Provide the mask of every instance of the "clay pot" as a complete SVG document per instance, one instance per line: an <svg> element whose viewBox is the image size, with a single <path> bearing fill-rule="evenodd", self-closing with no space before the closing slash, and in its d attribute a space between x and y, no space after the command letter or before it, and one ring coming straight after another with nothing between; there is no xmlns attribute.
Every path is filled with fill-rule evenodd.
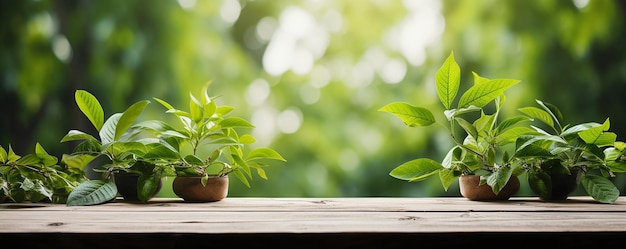
<svg viewBox="0 0 626 249"><path fill-rule="evenodd" d="M123 198L124 200L131 201L140 201L138 195L138 190L137 183L139 178L139 174L130 173L124 172L114 173L114 180L119 193ZM162 182L160 182L152 196L153 197L159 192L162 186Z"/></svg>
<svg viewBox="0 0 626 249"><path fill-rule="evenodd" d="M480 176L476 175L462 175L459 179L459 183L461 195L465 197L470 200L477 201L503 200L507 200L518 192L520 187L520 183L517 176L511 176L511 177L503 189L496 195L490 186L486 184L479 185L480 181Z"/></svg>
<svg viewBox="0 0 626 249"><path fill-rule="evenodd" d="M205 186L201 181L202 177L177 176L173 181L172 187L175 194L187 202L212 202L219 201L225 198L228 193L229 181L228 176L216 177L209 177Z"/></svg>

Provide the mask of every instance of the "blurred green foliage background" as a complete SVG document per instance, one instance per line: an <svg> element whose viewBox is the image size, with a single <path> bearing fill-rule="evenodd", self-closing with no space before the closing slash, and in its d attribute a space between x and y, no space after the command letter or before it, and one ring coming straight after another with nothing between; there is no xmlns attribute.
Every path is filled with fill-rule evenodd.
<svg viewBox="0 0 626 249"><path fill-rule="evenodd" d="M431 108L440 108L434 87L434 74L451 50L461 67L463 81L471 81L471 70L486 78L511 78L523 81L507 93L507 112L514 113L518 107L532 105L537 98L558 105L569 123L611 120L612 129L622 141L626 135L626 97L625 2L608 0L508 1L480 0L379 0L357 1L307 0L296 1L194 0L25 0L21 1L0 1L0 109L0 144L5 147L10 144L18 154L30 153L38 141L54 156L70 153L72 146L58 142L71 128L89 131L90 126L75 104L73 94L76 89L85 89L95 94L102 103L107 116L122 111L135 101L158 97L178 106L187 103L189 93L197 93L206 82L211 81L210 95L219 95L221 103L234 106L236 115L250 120L257 127L251 132L258 140L255 146L269 146L280 152L289 162L268 168L268 180L256 178L249 189L234 179L228 196L288 197L413 196L459 196L457 186L445 192L436 178L417 183L404 182L388 176L389 171L401 163L419 157L442 159L450 144L446 134L435 128L409 128L390 115L376 111L383 105L397 100ZM155 103L151 103L139 119L170 117ZM520 195L531 195L523 180ZM621 191L626 193L626 183L619 177ZM161 196L171 195L166 184Z"/></svg>

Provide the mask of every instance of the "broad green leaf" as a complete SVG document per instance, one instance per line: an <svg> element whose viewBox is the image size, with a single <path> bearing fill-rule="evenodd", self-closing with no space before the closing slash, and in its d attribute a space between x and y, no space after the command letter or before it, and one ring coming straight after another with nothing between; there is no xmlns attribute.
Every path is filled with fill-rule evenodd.
<svg viewBox="0 0 626 249"><path fill-rule="evenodd" d="M122 115L122 113L116 113L109 117L102 127L102 128L99 133L102 145L107 145L113 143L115 140L116 128L119 121Z"/></svg>
<svg viewBox="0 0 626 249"><path fill-rule="evenodd" d="M67 202L67 206L82 206L100 204L104 203L113 199L117 196L117 188L114 182L110 181L98 180L90 180L82 183L71 192L68 197Z"/></svg>
<svg viewBox="0 0 626 249"><path fill-rule="evenodd" d="M54 156L49 155L46 150L42 147L40 143L36 143L35 152L35 153L40 160L43 164L45 166L52 166L57 164L58 160L58 158Z"/></svg>
<svg viewBox="0 0 626 249"><path fill-rule="evenodd" d="M229 106L220 106L216 109L215 113L219 115L221 117L225 116L234 110L236 108Z"/></svg>
<svg viewBox="0 0 626 249"><path fill-rule="evenodd" d="M492 187L494 193L497 194L505 187L511 177L513 171L511 167L500 167L499 169L487 177L487 184Z"/></svg>
<svg viewBox="0 0 626 249"><path fill-rule="evenodd" d="M243 172L239 171L234 171L230 174L233 174L245 185L249 188L250 188L250 184L247 178L244 174Z"/></svg>
<svg viewBox="0 0 626 249"><path fill-rule="evenodd" d="M189 95L190 99L189 103L189 107L191 118L195 123L200 123L203 121L204 115L203 117L204 112L203 107L205 106L201 103L190 93Z"/></svg>
<svg viewBox="0 0 626 249"><path fill-rule="evenodd" d="M510 128L515 126L522 122L531 121L531 119L527 117L523 116L515 116L506 119L498 124L497 128L497 132L500 133L504 132L505 131Z"/></svg>
<svg viewBox="0 0 626 249"><path fill-rule="evenodd" d="M250 177L251 177L251 173L249 165L238 155L233 153L231 156L232 157L234 162L235 162L236 167L237 167L242 170Z"/></svg>
<svg viewBox="0 0 626 249"><path fill-rule="evenodd" d="M528 182L531 190L541 198L547 200L551 199L552 195L552 181L550 175L543 171L538 171L536 172L528 172Z"/></svg>
<svg viewBox="0 0 626 249"><path fill-rule="evenodd" d="M122 134L124 134L137 118L141 114L145 108L145 107L151 102L147 100L143 100L135 103L129 107L124 111L119 119L115 128L115 135L112 141L117 141Z"/></svg>
<svg viewBox="0 0 626 249"><path fill-rule="evenodd" d="M18 159L17 162L18 164L25 165L33 165L31 166L39 165L40 163L40 159L34 154L26 154Z"/></svg>
<svg viewBox="0 0 626 249"><path fill-rule="evenodd" d="M458 91L460 84L460 68L455 61L453 52L451 52L447 59L444 62L436 74L436 87L439 98L446 110L451 109L451 106Z"/></svg>
<svg viewBox="0 0 626 249"><path fill-rule="evenodd" d="M265 159L270 159L282 161L286 161L279 153L274 150L270 148L257 148L248 153L248 154L245 158L246 161L258 160Z"/></svg>
<svg viewBox="0 0 626 249"><path fill-rule="evenodd" d="M256 139L252 136L248 134L245 134L240 137L238 142L242 144L251 144L256 142Z"/></svg>
<svg viewBox="0 0 626 249"><path fill-rule="evenodd" d="M502 146L506 144L514 142L518 138L521 136L526 135L533 133L534 133L534 130L528 127L515 127L507 129L505 131L497 134L495 138L496 138L496 144L500 146Z"/></svg>
<svg viewBox="0 0 626 249"><path fill-rule="evenodd" d="M401 180L414 181L420 181L425 179L437 173L444 168L441 164L431 159L427 158L421 158L419 159L411 160L393 169L390 173L391 176Z"/></svg>
<svg viewBox="0 0 626 249"><path fill-rule="evenodd" d="M74 141L77 140L91 140L100 142L99 141L99 140L92 136L92 135L84 133L84 132L76 130L70 130L61 140L60 142Z"/></svg>
<svg viewBox="0 0 626 249"><path fill-rule="evenodd" d="M87 154L73 155L64 154L61 159L63 163L64 163L70 168L75 168L80 170L84 170L84 168L97 156Z"/></svg>
<svg viewBox="0 0 626 249"><path fill-rule="evenodd" d="M504 93L504 91L515 85L520 82L519 80L505 79L493 79L495 80L490 80L481 84L477 84L468 89L460 98L458 106L461 108L465 108L470 106L474 106L482 108L490 102Z"/></svg>
<svg viewBox="0 0 626 249"><path fill-rule="evenodd" d="M410 127L421 126L428 126L432 124L436 121L433 114L427 109L410 105L411 104L400 102L395 102L384 106L378 110L378 111L391 113L402 120L404 124Z"/></svg>
<svg viewBox="0 0 626 249"><path fill-rule="evenodd" d="M451 120L455 117L463 114L468 113L479 111L482 109L474 106L470 106L470 107L458 109L454 109L446 110L444 112L445 117L446 115L447 120Z"/></svg>
<svg viewBox="0 0 626 249"><path fill-rule="evenodd" d="M600 146L612 146L615 141L617 136L615 133L603 132L609 130L610 123L608 117L602 125L594 127L578 132L579 137L589 144L594 144Z"/></svg>
<svg viewBox="0 0 626 249"><path fill-rule="evenodd" d="M102 128L104 121L104 112L97 98L90 93L84 90L77 90L75 93L75 100L79 108L83 113L90 121L98 132Z"/></svg>
<svg viewBox="0 0 626 249"><path fill-rule="evenodd" d="M471 136L475 138L478 138L478 132L475 126L470 123L464 119L462 118L457 117L455 119L462 128Z"/></svg>
<svg viewBox="0 0 626 249"><path fill-rule="evenodd" d="M184 157L184 161L190 164L195 165L204 165L204 161L196 156L194 155L188 155Z"/></svg>
<svg viewBox="0 0 626 249"><path fill-rule="evenodd" d="M439 171L439 177L443 187L446 192L448 190L450 185L455 182L455 181L458 177L455 173L455 171L451 169L446 168Z"/></svg>
<svg viewBox="0 0 626 249"><path fill-rule="evenodd" d="M472 73L474 77L474 84L481 84L489 81L491 79L485 78L479 75L475 72L472 72Z"/></svg>
<svg viewBox="0 0 626 249"><path fill-rule="evenodd" d="M0 163L6 163L8 159L8 155L6 150L1 146L0 147Z"/></svg>
<svg viewBox="0 0 626 249"><path fill-rule="evenodd" d="M151 174L141 174L137 181L137 195L138 199L142 202L146 202L152 198L156 193L159 189L161 184L161 173L158 171L156 171Z"/></svg>
<svg viewBox="0 0 626 249"><path fill-rule="evenodd" d="M610 180L600 176L594 175L585 175L582 179L581 183L588 194L592 197L597 201L603 203L608 203L610 204L615 202L619 196L620 192L617 188Z"/></svg>
<svg viewBox="0 0 626 249"><path fill-rule="evenodd" d="M544 110L548 112L552 117L557 126L560 127L562 122L563 118L562 114L558 108L558 107L550 103L541 101L542 100L536 100L537 103L544 108Z"/></svg>
<svg viewBox="0 0 626 249"><path fill-rule="evenodd" d="M226 118L222 120L219 124L220 126L224 128L233 127L254 128L254 125L253 125L246 120L242 118L234 117L229 117L231 118Z"/></svg>
<svg viewBox="0 0 626 249"><path fill-rule="evenodd" d="M555 130L556 130L552 116L547 112L538 108L534 107L524 107L517 109L521 112L527 115L532 118L537 119Z"/></svg>
<svg viewBox="0 0 626 249"><path fill-rule="evenodd" d="M516 147L514 155L516 157L551 157L554 155L550 151L550 147L554 142L551 140L543 140L539 139L539 140L534 139L533 140L534 136L520 136L516 141Z"/></svg>

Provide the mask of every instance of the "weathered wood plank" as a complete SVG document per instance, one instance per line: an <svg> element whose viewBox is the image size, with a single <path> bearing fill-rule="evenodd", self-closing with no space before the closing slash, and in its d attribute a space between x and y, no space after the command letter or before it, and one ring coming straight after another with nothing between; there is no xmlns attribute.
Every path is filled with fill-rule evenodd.
<svg viewBox="0 0 626 249"><path fill-rule="evenodd" d="M527 198L517 197L506 201L492 202L486 202L470 201L464 198L387 198L383 197L373 198L247 198L230 197L218 202L206 203L185 203L175 198L156 198L147 203L131 203L120 200L102 205L88 206L76 206L68 207L61 204L29 203L9 204L11 203L0 204L0 213L5 210L20 210L26 212L44 210L98 212L102 211L113 212L139 212L172 211L180 212L199 211L225 212L238 211L270 211L293 212L350 212L357 211L390 212L413 211L417 212L440 211L450 212L455 211L491 212L553 211L600 212L619 212L626 211L626 197L620 197L615 204L599 204L589 197L571 197L567 200L562 202L544 202L532 197Z"/></svg>
<svg viewBox="0 0 626 249"><path fill-rule="evenodd" d="M626 198L622 197L614 204L599 204L586 197L572 197L568 201L555 203L542 202L535 198L514 198L508 201L496 202L481 202L469 201L463 198L227 198L219 202L209 203L185 203L178 199L156 199L146 204L127 203L119 201L102 205L70 207L58 204L0 204L0 233L196 233L217 234L240 233L447 233L470 232L626 232Z"/></svg>

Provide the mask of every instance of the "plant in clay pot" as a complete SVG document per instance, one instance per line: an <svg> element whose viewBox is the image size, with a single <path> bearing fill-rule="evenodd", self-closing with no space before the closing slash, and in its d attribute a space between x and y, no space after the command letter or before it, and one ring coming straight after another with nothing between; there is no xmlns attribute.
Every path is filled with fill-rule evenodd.
<svg viewBox="0 0 626 249"><path fill-rule="evenodd" d="M141 130L131 126L149 103L147 100L139 101L131 105L122 113L115 113L105 120L105 114L97 98L85 90L76 90L75 95L75 100L80 110L89 120L98 133L94 136L80 130L71 130L62 138L61 142L77 141L78 143L71 154L64 155L63 160L66 164L83 168L95 159L101 157L106 158L106 163L100 167L95 167L94 171L101 173L103 178L83 182L71 192L68 198L67 205L92 205L107 202L116 198L118 194L118 187L116 180L119 184L121 179L116 179L117 175L123 176L127 174L133 174L138 176L135 181L130 184L132 190L125 192L131 196L122 196L126 199L145 202L154 196L160 187L162 173L164 169L142 159L143 155L161 146L158 142L154 144L155 139L136 139Z"/></svg>
<svg viewBox="0 0 626 249"><path fill-rule="evenodd" d="M563 119L561 112L556 106L546 102L535 100L541 108L535 107L519 108L520 111L539 122L538 126L532 126L537 132L520 137L517 148L516 157L521 158L528 177L528 181L531 188L540 198L546 201L556 201L565 200L581 183L587 193L597 201L603 203L613 203L619 195L619 189L608 179L614 177L616 173L626 172L626 155L624 155L625 143L616 140L618 135L609 131L610 123L608 118L602 123L591 122L574 125L562 125Z"/></svg>
<svg viewBox="0 0 626 249"><path fill-rule="evenodd" d="M208 84L203 89L198 99L190 92L189 110L185 111L175 108L165 100L153 98L159 103L166 108L166 112L174 115L178 121L173 125L159 120L145 121L139 124L145 129L154 131L156 136L164 147L169 149L172 156L155 161L155 164L173 168L175 177L172 188L175 194L189 202L199 202L218 201L226 197L228 193L229 175L233 174L244 184L249 187L254 172L263 179L267 179L264 168L269 166L268 161L286 161L279 153L270 148L257 148L249 150L248 146L255 142L255 138L251 135L247 134L240 135L236 129L251 129L255 127L243 118L229 116L234 109L230 106L221 106L217 104L214 97L210 97L207 93Z"/></svg>
<svg viewBox="0 0 626 249"><path fill-rule="evenodd" d="M505 99L504 92L519 82L519 80L507 79L488 79L473 73L475 83L463 93L455 104L456 97L460 86L460 69L451 53L436 74L436 86L437 94L444 108L443 115L447 122L441 125L447 129L454 144L441 162L428 158L418 158L399 165L389 173L393 177L411 182L420 181L438 174L445 191L458 177L462 195L471 200L505 200L519 191L519 175L523 173L519 163L512 155L516 138L533 131L530 127L521 125L531 118L520 115L504 119L499 116ZM431 110L402 102L395 102L383 106L379 111L390 113L402 120L408 127L420 127L439 124ZM493 104L494 113L488 113L488 104Z"/></svg>

